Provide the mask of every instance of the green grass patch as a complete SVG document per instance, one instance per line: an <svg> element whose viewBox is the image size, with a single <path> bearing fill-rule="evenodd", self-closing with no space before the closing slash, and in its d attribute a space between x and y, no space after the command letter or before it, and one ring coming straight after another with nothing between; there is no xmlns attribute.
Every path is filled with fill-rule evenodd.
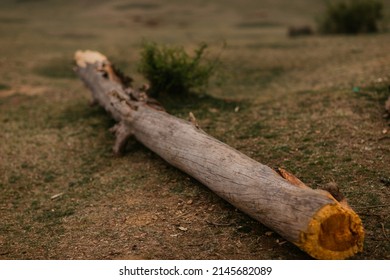
<svg viewBox="0 0 390 280"><path fill-rule="evenodd" d="M264 67L266 68L256 67L252 67L242 66L234 71L237 71L234 75L239 77L242 83L253 85L264 88L268 85L273 81L283 75L285 71L284 67L280 66Z"/></svg>
<svg viewBox="0 0 390 280"><path fill-rule="evenodd" d="M267 132L269 133L265 133L263 136L264 138L269 139L278 139L276 138L280 135L279 134L275 132L271 133Z"/></svg>
<svg viewBox="0 0 390 280"><path fill-rule="evenodd" d="M259 137L263 136L263 135L269 128L268 126L261 122L254 122L254 123L242 129L237 137L239 139L245 139Z"/></svg>
<svg viewBox="0 0 390 280"><path fill-rule="evenodd" d="M96 129L97 132L99 128L104 130L112 126L114 122L107 114L103 108L99 106L88 106L88 101L81 99L73 101L63 104L61 110L56 111L51 114L46 115L47 119L47 123L48 127L51 127L61 129L66 127L73 126L79 127L80 125L84 125L87 127L92 127Z"/></svg>
<svg viewBox="0 0 390 280"><path fill-rule="evenodd" d="M38 200L33 200L31 203L30 208L28 208L32 211L35 211L40 209L41 207L41 205Z"/></svg>
<svg viewBox="0 0 390 280"><path fill-rule="evenodd" d="M379 28L378 22L383 18L383 8L384 6L382 2L378 0L338 0L336 1L328 1L325 13L321 19L320 19L318 24L320 32L325 33L342 33L346 34L369 33L377 32Z"/></svg>
<svg viewBox="0 0 390 280"><path fill-rule="evenodd" d="M40 75L48 78L59 79L73 79L77 78L73 70L73 66L72 61L68 58L56 58L50 60L46 62L46 64L38 66L35 68L35 72Z"/></svg>
<svg viewBox="0 0 390 280"><path fill-rule="evenodd" d="M196 117L206 117L211 115L210 109L215 110L219 113L230 112L234 112L234 110L237 106L241 109L248 107L247 101L241 100L233 100L214 97L210 95L204 94L189 94L185 96L171 96L166 94L161 96L161 102L166 109L173 114L178 115L183 114L187 114L192 111L197 113Z"/></svg>
<svg viewBox="0 0 390 280"><path fill-rule="evenodd" d="M49 170L45 171L44 171L42 175L43 179L44 182L47 183L53 182L56 178L57 176L56 172Z"/></svg>
<svg viewBox="0 0 390 280"><path fill-rule="evenodd" d="M11 87L9 85L0 83L0 90L9 90Z"/></svg>
<svg viewBox="0 0 390 280"><path fill-rule="evenodd" d="M373 206L381 204L381 201L378 195L374 193L367 193L367 200L368 204Z"/></svg>
<svg viewBox="0 0 390 280"><path fill-rule="evenodd" d="M357 97L360 97L372 102L376 102L383 103L386 101L390 94L390 84L381 82L383 83L375 83L369 86L363 87L362 88L358 87L354 87L353 90Z"/></svg>
<svg viewBox="0 0 390 280"><path fill-rule="evenodd" d="M21 176L21 175L13 173L8 179L8 183L13 184L17 183L22 177Z"/></svg>
<svg viewBox="0 0 390 280"><path fill-rule="evenodd" d="M177 194L181 194L185 192L187 188L187 187L184 183L180 182L177 183L171 186L170 191L173 193Z"/></svg>

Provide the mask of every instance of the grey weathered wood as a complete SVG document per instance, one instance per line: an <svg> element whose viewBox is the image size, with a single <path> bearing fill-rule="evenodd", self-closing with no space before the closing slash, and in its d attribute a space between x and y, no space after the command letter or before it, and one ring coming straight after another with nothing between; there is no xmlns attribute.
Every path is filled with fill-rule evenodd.
<svg viewBox="0 0 390 280"><path fill-rule="evenodd" d="M296 184L291 180L287 180L270 168L252 159L233 148L212 137L192 123L173 116L161 110L157 110L149 105L145 95L132 89L125 89L122 84L112 77L109 61L103 56L90 60L87 53L77 53L76 58L77 66L76 71L81 78L92 91L93 99L107 110L118 123L112 130L116 135L115 152L120 153L124 148L129 137L133 136L140 142L172 165L185 172L205 185L218 195L232 204L236 207L275 231L288 240L294 243L313 256L319 258L342 258L350 256L362 249L362 244L364 235L360 220L353 211L337 202L328 192L310 189L301 182ZM326 230L321 229L322 219L327 220L328 210L321 214L325 206L337 209L329 212L329 216L342 213L350 218L346 224L345 234L351 246L346 250L337 250L339 240L335 237L329 237L331 241L322 242L316 235L323 235ZM316 249L317 243L311 244L311 236L315 236L316 241L324 244L325 249ZM312 226L319 221L318 229ZM322 233L315 233L316 229ZM354 236L358 236L355 241Z"/></svg>

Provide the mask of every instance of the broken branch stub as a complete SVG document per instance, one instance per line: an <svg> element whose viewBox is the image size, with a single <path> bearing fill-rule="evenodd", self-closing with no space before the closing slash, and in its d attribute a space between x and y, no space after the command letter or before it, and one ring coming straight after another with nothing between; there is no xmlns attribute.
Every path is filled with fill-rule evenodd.
<svg viewBox="0 0 390 280"><path fill-rule="evenodd" d="M185 172L205 185L218 195L252 217L278 233L287 240L293 243L316 259L342 259L350 257L363 249L364 232L360 217L345 203L340 203L326 190L314 190L308 187L293 175L284 170L275 171L205 133L198 125L194 116L190 114L190 122L177 118L165 112L154 100L150 101L145 93L128 87L122 83L120 78L116 76L111 64L105 56L96 52L86 51L77 51L75 57L77 73L91 91L94 101L101 105L119 123L112 129L116 137L114 152L119 153L123 151L129 137L133 136L140 142L172 165Z"/></svg>

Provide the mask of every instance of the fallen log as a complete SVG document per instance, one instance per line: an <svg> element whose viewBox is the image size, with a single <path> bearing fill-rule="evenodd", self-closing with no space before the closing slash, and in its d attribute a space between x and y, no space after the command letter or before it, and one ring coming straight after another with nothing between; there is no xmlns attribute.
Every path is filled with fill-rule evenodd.
<svg viewBox="0 0 390 280"><path fill-rule="evenodd" d="M132 136L172 165L185 172L205 185L218 195L252 217L278 233L287 240L295 244L313 257L319 259L345 259L363 250L364 231L360 218L348 205L344 198L323 190L314 190L308 187L296 177L282 169L277 172L212 137L199 128L191 113L191 122L180 119L168 114L153 100L149 98L145 92L129 87L128 80L116 70L105 56L97 52L87 51L77 51L75 55L75 71L92 92L93 102L100 104L118 123L110 130L117 136L113 151L118 154L124 151L128 139Z"/></svg>

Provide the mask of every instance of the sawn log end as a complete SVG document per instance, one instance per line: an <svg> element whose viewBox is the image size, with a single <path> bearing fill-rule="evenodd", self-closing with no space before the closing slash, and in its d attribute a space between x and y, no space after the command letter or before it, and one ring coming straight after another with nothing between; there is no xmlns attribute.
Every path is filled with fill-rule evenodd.
<svg viewBox="0 0 390 280"><path fill-rule="evenodd" d="M357 253L363 251L364 234L364 230L361 219L359 217L353 210L339 203L335 202L334 204L328 204L321 208L313 217L306 231L300 234L300 241L295 244L308 253L313 257L317 259L345 259L351 257Z"/></svg>

